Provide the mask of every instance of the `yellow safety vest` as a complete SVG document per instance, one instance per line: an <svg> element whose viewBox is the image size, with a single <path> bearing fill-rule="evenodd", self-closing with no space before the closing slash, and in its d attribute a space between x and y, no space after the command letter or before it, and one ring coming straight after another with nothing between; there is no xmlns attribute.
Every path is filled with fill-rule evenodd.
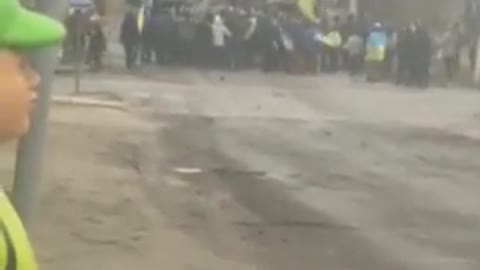
<svg viewBox="0 0 480 270"><path fill-rule="evenodd" d="M25 229L12 205L4 192L0 189L0 270L38 270L37 264L32 247L29 240Z"/></svg>

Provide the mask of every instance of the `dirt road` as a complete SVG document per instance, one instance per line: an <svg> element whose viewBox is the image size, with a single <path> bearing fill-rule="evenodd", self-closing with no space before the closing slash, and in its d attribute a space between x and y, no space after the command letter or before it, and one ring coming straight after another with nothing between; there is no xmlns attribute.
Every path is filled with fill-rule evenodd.
<svg viewBox="0 0 480 270"><path fill-rule="evenodd" d="M396 88L389 85L370 85L340 77L289 77L246 72L234 74L204 73L178 69L137 76L104 75L91 77L83 83L86 92L107 92L126 100L132 110L127 112L101 108L57 107L52 114L44 178L36 222L32 234L43 269L148 269L199 270L210 269L314 270L452 269L467 270L480 268L478 228L480 224L480 161L475 158L480 149L480 96L476 91L431 89L426 91ZM13 166L12 145L0 154L2 179L10 179ZM59 78L56 93L67 92L70 79Z"/></svg>
<svg viewBox="0 0 480 270"><path fill-rule="evenodd" d="M161 199L153 198L172 220L220 256L250 264L251 269L479 269L480 259L476 251L480 248L480 238L477 233L480 221L480 200L477 195L480 191L480 162L474 158L480 149L478 141L480 102L478 93L465 90L408 90L385 85L370 85L332 77L296 79L272 75L264 79L250 75L224 75L209 74L193 87L181 85L175 89L166 87L156 91L158 130L160 177L159 189Z"/></svg>

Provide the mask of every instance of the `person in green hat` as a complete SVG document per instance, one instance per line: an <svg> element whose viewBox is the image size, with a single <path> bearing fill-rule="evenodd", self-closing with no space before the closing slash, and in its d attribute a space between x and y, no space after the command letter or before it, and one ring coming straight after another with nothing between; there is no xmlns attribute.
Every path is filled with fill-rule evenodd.
<svg viewBox="0 0 480 270"><path fill-rule="evenodd" d="M54 45L61 41L65 35L64 27L58 22L41 14L23 8L17 0L2 0L0 3L0 48L31 49Z"/></svg>
<svg viewBox="0 0 480 270"><path fill-rule="evenodd" d="M34 91L40 79L21 53L26 52L39 48L48 47L60 43L65 35L65 31L63 25L56 21L45 16L23 8L16 0L0 0L0 127L0 144L22 137L28 131L30 124L30 114L35 96ZM26 232L18 216L5 193L0 186L0 270L37 270L37 265L31 245Z"/></svg>

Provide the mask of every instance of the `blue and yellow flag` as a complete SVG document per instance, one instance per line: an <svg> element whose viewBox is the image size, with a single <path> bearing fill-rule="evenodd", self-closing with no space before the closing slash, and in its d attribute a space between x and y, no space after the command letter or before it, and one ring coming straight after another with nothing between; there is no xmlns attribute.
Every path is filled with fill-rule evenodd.
<svg viewBox="0 0 480 270"><path fill-rule="evenodd" d="M142 5L138 12L137 22L137 26L140 33L144 31L143 30L145 23L145 5Z"/></svg>
<svg viewBox="0 0 480 270"><path fill-rule="evenodd" d="M297 5L299 9L306 18L313 22L318 22L319 20L317 16L315 11L316 7L316 0L297 0Z"/></svg>

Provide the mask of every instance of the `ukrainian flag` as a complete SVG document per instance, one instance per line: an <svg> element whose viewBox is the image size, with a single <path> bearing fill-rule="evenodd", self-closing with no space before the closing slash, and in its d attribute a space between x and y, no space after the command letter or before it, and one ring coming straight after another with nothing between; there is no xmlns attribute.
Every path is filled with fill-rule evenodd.
<svg viewBox="0 0 480 270"><path fill-rule="evenodd" d="M145 5L143 4L140 8L138 12L137 21L137 26L140 33L144 31L143 30L145 23Z"/></svg>
<svg viewBox="0 0 480 270"><path fill-rule="evenodd" d="M313 22L318 22L319 19L317 18L315 10L316 6L316 0L297 0L297 5L299 9L306 18Z"/></svg>

